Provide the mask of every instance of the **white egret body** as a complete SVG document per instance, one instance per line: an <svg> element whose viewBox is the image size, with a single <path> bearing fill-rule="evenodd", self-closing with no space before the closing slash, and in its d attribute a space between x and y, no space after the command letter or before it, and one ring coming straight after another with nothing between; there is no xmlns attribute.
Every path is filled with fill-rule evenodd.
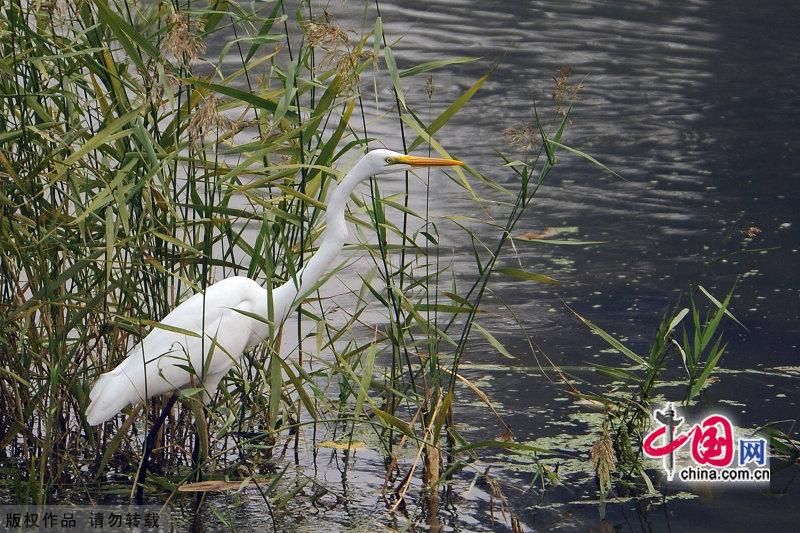
<svg viewBox="0 0 800 533"><path fill-rule="evenodd" d="M127 406L164 393L191 386L198 376L203 376L202 385L206 392L205 401L212 399L220 381L234 365L238 364L244 352L253 348L269 337L269 328L266 320L270 318L280 325L299 302L297 298L310 290L330 267L341 250L348 233L344 214L347 201L357 185L371 176L405 170L414 166L450 166L463 164L456 160L409 156L387 150L372 150L362 158L343 179L331 195L326 208L326 229L317 252L296 276L272 291L272 314L268 308L268 291L252 279L240 276L227 278L208 287L204 294L197 293L171 311L160 323L171 329L155 328L127 354L126 358L115 369L101 375L90 393L91 402L86 411L86 419L91 426L107 421ZM263 316L265 320L257 320L237 311Z"/></svg>

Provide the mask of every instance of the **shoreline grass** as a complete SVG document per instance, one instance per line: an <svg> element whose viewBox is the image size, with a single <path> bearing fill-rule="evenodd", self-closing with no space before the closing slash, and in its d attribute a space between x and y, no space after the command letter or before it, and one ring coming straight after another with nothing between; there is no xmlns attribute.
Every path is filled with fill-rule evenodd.
<svg viewBox="0 0 800 533"><path fill-rule="evenodd" d="M159 398L98 429L90 429L83 416L91 383L177 303L221 276L244 273L268 286L292 277L313 247L328 185L342 171L334 168L369 145L368 131L354 128L353 118L365 115L358 80L367 69L386 68L405 145L445 151L432 137L479 89L486 75L426 126L406 104L401 80L469 59L447 59L400 70L377 17L374 27L355 40L310 8L291 24L281 1L253 13L229 2L214 2L205 8L158 3L146 6L102 1L47 7L12 2L0 9L3 26L20 29L3 35L2 83L0 162L3 175L2 346L2 456L24 458L20 501L46 502L52 486L64 479L98 480L111 468L126 471L124 457L137 457L143 424L160 410ZM384 197L374 182L371 203L358 205L352 214L356 224L378 228L377 248L372 249L380 284L366 277L360 293L387 306L388 335L371 343L335 346L365 307L358 308L345 328L336 328L310 304L303 306L298 320L319 323L318 350L333 350L335 363L326 372L347 386L335 416L363 424L366 409L378 414L387 454L406 436L424 442L398 415L401 406L423 405L421 422L435 447L421 447L433 454L443 427L458 365L483 288L476 285L462 298L453 291L446 306L425 290L445 269L427 262L436 234L423 232L425 248L408 236L410 217L424 218L410 210L407 198ZM220 395L218 413L202 414L194 390L182 391L182 408L172 415L155 460L167 472L188 463L187 451L210 438L229 452L231 435L259 432L276 444L287 430L296 437L305 415L322 425L328 419L314 385L321 371L309 371L305 353L277 356L274 342L249 356ZM467 330L460 334L449 375L439 361L439 346L456 321L439 328L448 314L467 312ZM193 74L205 52L205 43L218 32L228 35L216 65L202 75ZM372 375L379 345L393 354L386 384L376 383ZM532 177L533 163L516 172L524 182L517 202L529 202L527 186ZM513 221L480 275L484 287ZM453 179L472 193L470 180L484 178L471 169ZM226 454L207 448L211 471ZM428 363L416 357L417 345L428 346ZM238 57L239 65L221 70L224 58ZM386 210L401 212L402 223L396 227ZM411 267L426 264L423 277ZM239 443L235 455L247 456ZM431 385L435 401L428 406Z"/></svg>

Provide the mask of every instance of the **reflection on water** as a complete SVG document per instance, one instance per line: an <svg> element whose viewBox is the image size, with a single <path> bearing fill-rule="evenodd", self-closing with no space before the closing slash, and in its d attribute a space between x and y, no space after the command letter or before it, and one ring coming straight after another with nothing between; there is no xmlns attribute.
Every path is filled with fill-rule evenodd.
<svg viewBox="0 0 800 533"><path fill-rule="evenodd" d="M800 171L796 165L798 115L796 73L785 68L800 51L791 20L797 20L798 6L789 2L773 4L771 14L756 11L744 2L727 4L724 13L707 2L670 3L638 2L612 6L597 2L482 3L480 10L462 1L381 6L388 36L403 36L396 56L400 65L467 54L481 56L484 60L434 73L435 94L433 115L497 60L497 69L466 110L441 132L440 139L452 152L493 177L504 178L493 149L507 149L501 130L530 121L534 98L542 109L550 106L551 78L562 64L571 66L575 76L585 76L583 97L575 107L566 142L590 153L625 177L624 182L574 157L565 156L520 231L575 225L581 238L609 241L606 245L582 249L552 249L520 244L526 266L552 274L568 284L547 296L533 286L526 296L495 283L497 297L531 301L531 307L547 309L557 296L578 303L581 309L599 309L605 322L634 337L658 319L655 315L692 281L724 292L737 274L745 274L734 308L754 333L729 354L728 364L747 365L756 346L765 362L796 362L798 289L784 282L798 265L793 205L799 193L791 186ZM394 146L400 143L393 120L370 122L371 134ZM436 214L453 214L472 204L439 195ZM706 264L735 250L781 247L765 254L743 254L720 263ZM405 97L420 109L428 108L423 86L411 87ZM339 23L357 26L359 18L339 14ZM549 340L557 354L567 351L556 338ZM565 328L569 317L560 310L556 320ZM457 246L466 240L454 233L449 244ZM761 231L754 239L746 235L752 226Z"/></svg>
<svg viewBox="0 0 800 533"><path fill-rule="evenodd" d="M556 364L585 366L588 361L618 362L564 308L563 302L643 350L661 314L690 283L700 283L716 294L723 293L741 276L732 310L751 330L730 330L726 366L740 369L798 365L798 285L798 222L796 217L800 112L798 101L800 46L800 3L780 0L763 5L745 1L631 2L469 2L455 1L382 3L383 28L388 40L402 39L394 50L400 67L437 59L468 55L482 59L434 72L434 96L429 108L423 79L408 84L406 98L423 119L434 116L496 63L494 73L468 107L437 135L452 154L498 180L510 179L493 150L512 151L501 133L507 127L524 127L532 118L534 100L543 114L552 116L552 77L562 65L569 65L585 87L564 142L587 152L623 176L620 180L566 153L518 232L575 227L573 238L606 241L602 246L552 248L518 241L523 267L557 277L563 284L553 289L496 279L486 302L489 312L482 320L517 356L511 367L475 340L463 373L481 384L513 427L517 440L549 439L555 445L585 456L597 425L539 372L522 334L502 307L511 306L529 333ZM610 524L630 530L697 527L699 517L730 525L751 514L787 528L797 517L797 487L776 500L747 491L721 493L717 488L669 502L619 502L609 508ZM536 499L531 466L519 457L497 456L492 472L510 485L508 497L527 527L581 529L597 524L596 488L590 471L561 465L567 482ZM708 406L735 399L741 427L755 427L772 420L797 416L797 381L749 373L725 374L703 397ZM348 509L311 506L323 523L366 529L377 523L369 517L380 504L380 458L367 450L344 470L339 452L329 452L315 474L355 495ZM491 530L501 525L487 521L490 491L466 476L448 525L456 530ZM388 93L368 96L368 135L398 149L401 143ZM466 277L473 267L464 235L438 218L444 238L442 249ZM475 210L455 185L444 182L445 193L430 198L434 218ZM326 6L340 25L359 30L364 6L352 2ZM476 439L496 436L499 430L490 416L477 407L469 415ZM412 195L412 208L422 210L424 194ZM372 80L365 80L364 91L372 91ZM500 207L489 206L487 211L501 215Z"/></svg>

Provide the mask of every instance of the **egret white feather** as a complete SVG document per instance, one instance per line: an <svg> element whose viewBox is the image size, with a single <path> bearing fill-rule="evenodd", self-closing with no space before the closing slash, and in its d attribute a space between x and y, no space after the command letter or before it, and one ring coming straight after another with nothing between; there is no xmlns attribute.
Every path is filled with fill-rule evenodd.
<svg viewBox="0 0 800 533"><path fill-rule="evenodd" d="M145 338L130 350L125 359L114 369L100 376L90 393L91 402L86 411L86 419L90 425L98 425L110 419L128 405L168 392L200 384L195 381L201 376L207 402L212 398L221 380L233 366L239 364L242 354L269 338L269 318L280 325L301 300L316 284L330 267L343 247L348 232L344 215L347 201L358 184L369 177L404 170L416 166L450 166L463 164L458 160L409 156L382 149L369 152L351 169L331 195L326 208L326 228L318 251L295 277L272 291L272 313L268 307L268 291L253 280L242 276L230 277L213 284L203 293L197 293L179 305L164 318ZM265 318L259 321L248 314Z"/></svg>

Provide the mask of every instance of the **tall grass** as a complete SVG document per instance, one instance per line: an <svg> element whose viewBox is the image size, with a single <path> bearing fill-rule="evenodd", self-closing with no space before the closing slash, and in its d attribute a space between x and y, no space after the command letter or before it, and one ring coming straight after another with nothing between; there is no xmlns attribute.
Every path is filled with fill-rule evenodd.
<svg viewBox="0 0 800 533"><path fill-rule="evenodd" d="M17 500L43 502L71 496L58 491L67 481L95 499L98 480L105 492L128 492L129 482L110 483L110 473L133 474L139 459L146 420L157 417L162 399L134 408L99 428L88 427L84 415L92 382L122 359L128 349L177 303L222 277L243 273L270 287L289 279L315 249L327 189L343 168L370 145L359 80L363 72L379 70L391 90L404 149L448 153L433 137L470 99L490 75L483 76L426 124L404 98L405 80L470 58L452 58L400 69L392 46L386 44L380 20L356 39L309 6L288 15L282 2L256 4L256 10L225 0L212 0L208 5L90 1L61 5L17 1L0 6L0 172L1 176L0 265L0 455L19 462ZM478 447L529 449L508 438L469 444L454 425L452 408L457 386L491 404L482 392L458 373L470 336L477 331L502 353L505 348L475 319L493 273L550 283L550 278L518 269L495 268L516 225L555 164L569 116L568 109L548 127L536 117L537 144L523 160L499 160L516 179L504 187L467 166L451 177L475 201L488 186L510 208L494 242L483 241L467 223L461 226L474 251L476 277L460 280L441 258L438 228L427 213L414 213L408 205L408 178L402 196L385 196L374 182L370 202L355 202L350 221L376 235L378 242L355 247L373 258L375 269L363 274L345 323L329 319L327 301L306 303L298 315L298 351L280 353L280 329L227 377L209 413L200 408L197 388L181 392L180 409L170 415L154 460L161 474L150 487L176 489L202 470L213 475L243 467L252 478L254 463L299 447L301 432L312 439L323 433L350 444L361 427L373 432L385 455L393 508L401 504L416 472L422 473L435 517L437 487L469 462ZM370 304L382 307L388 326L365 339L352 334ZM208 443L194 472L189 468L191 451ZM274 495L280 475L261 489L266 501ZM415 460L399 465L402 452L411 446ZM337 397L327 395L324 383L337 383ZM316 347L307 351L309 323ZM212 59L211 43L224 42Z"/></svg>

